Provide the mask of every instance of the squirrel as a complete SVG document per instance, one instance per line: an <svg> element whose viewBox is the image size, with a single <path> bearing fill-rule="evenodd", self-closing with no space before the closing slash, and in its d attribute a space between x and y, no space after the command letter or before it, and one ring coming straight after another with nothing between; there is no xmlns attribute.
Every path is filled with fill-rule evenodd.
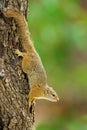
<svg viewBox="0 0 87 130"><path fill-rule="evenodd" d="M15 11L11 9L5 9L3 12L3 13L5 16L10 18L10 17L14 18L14 19L16 22L18 26L19 30L19 36L21 40L21 43L25 51L26 52L22 52L17 49L16 49L15 53L19 56L23 57L22 62L22 66L23 72L27 74L29 81L30 88L29 97L29 107L33 105L35 103L36 99L45 99L53 102L57 102L59 99L56 92L55 92L53 88L48 86L47 81L47 76L44 68L40 57L36 50L35 49L34 45L30 37L30 32L29 32L27 23L25 18L22 14L17 11Z"/></svg>

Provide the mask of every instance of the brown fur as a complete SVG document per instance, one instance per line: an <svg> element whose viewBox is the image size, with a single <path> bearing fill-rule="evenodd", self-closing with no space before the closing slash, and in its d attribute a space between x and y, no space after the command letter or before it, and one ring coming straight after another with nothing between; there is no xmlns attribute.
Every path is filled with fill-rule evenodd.
<svg viewBox="0 0 87 130"><path fill-rule="evenodd" d="M57 94L56 93L52 88L48 87L47 82L47 78L45 70L41 61L40 57L36 51L30 37L30 33L29 33L26 21L24 16L22 16L19 12L8 9L9 10L4 11L4 14L8 17L13 17L17 23L19 28L19 35L21 39L23 48L24 48L26 52L25 53L21 52L18 50L16 50L16 54L18 54L18 55L23 57L22 64L22 68L25 73L27 73L29 80L29 81L31 88L29 95L29 102L30 104L33 103L34 100L39 98L40 100L40 97L44 99L50 100L53 101L53 99L56 101L58 100ZM55 96L53 97L52 96L52 92L55 93Z"/></svg>

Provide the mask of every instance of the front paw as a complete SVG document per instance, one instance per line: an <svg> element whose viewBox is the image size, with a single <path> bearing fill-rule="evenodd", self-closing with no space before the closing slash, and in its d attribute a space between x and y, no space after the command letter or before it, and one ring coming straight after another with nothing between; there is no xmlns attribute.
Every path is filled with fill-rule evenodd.
<svg viewBox="0 0 87 130"><path fill-rule="evenodd" d="M22 52L19 51L19 49L15 49L15 54L17 54L19 56L23 56Z"/></svg>
<svg viewBox="0 0 87 130"><path fill-rule="evenodd" d="M15 49L15 54L19 55L19 50L17 49Z"/></svg>
<svg viewBox="0 0 87 130"><path fill-rule="evenodd" d="M31 103L29 103L29 107L30 113L33 113L34 111L35 106L35 102Z"/></svg>

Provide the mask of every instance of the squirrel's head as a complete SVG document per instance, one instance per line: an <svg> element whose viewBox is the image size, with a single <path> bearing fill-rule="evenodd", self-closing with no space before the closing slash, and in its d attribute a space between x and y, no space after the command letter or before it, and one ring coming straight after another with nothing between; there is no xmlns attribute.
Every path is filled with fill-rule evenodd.
<svg viewBox="0 0 87 130"><path fill-rule="evenodd" d="M50 101L55 102L59 101L59 100L57 93L53 90L54 89L48 86L46 86L45 93L45 98Z"/></svg>

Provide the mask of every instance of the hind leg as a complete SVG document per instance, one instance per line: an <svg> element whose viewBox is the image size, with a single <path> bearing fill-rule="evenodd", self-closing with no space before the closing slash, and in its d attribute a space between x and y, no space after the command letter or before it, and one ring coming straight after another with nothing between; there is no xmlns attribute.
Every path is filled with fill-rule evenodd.
<svg viewBox="0 0 87 130"><path fill-rule="evenodd" d="M23 57L22 62L22 68L23 72L27 74L28 75L29 75L29 71L31 66L29 65L31 65L30 62L30 58L29 54L26 53L28 52L22 52L17 49L16 51L15 49L15 54L17 54L19 56Z"/></svg>

